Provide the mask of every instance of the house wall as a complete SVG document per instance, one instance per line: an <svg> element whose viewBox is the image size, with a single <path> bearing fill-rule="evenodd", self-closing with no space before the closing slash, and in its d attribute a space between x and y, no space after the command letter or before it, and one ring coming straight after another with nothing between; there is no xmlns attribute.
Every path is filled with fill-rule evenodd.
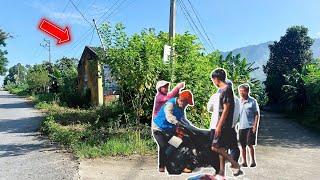
<svg viewBox="0 0 320 180"><path fill-rule="evenodd" d="M101 68L98 60L85 50L84 52L78 68L78 73L79 89L82 94L86 93L87 89L90 89L90 95L91 103L94 105L103 105L103 96L102 77Z"/></svg>

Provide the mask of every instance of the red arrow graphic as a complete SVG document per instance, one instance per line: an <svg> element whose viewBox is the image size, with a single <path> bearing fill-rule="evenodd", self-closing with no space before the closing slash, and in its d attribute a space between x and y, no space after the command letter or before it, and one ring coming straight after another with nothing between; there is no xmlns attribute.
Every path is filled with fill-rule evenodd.
<svg viewBox="0 0 320 180"><path fill-rule="evenodd" d="M43 31L49 35L57 39L57 45L61 45L61 44L69 42L71 39L68 26L63 29L51 22L46 19L42 19L39 24L39 29Z"/></svg>

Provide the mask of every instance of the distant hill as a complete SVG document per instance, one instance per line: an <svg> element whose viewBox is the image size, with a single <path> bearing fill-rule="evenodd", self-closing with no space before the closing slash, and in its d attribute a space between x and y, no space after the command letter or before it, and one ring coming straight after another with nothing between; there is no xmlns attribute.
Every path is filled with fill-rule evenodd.
<svg viewBox="0 0 320 180"><path fill-rule="evenodd" d="M272 41L268 41L270 42L263 43L256 45L252 45L232 50L233 55L240 54L241 54L241 56L246 58L249 62L255 62L255 66L260 68L253 73L252 72L252 76L260 80L265 80L265 75L263 72L262 66L265 65L268 60L270 51L269 50L268 45L272 44L274 42ZM319 39L315 39L315 41L312 47L311 48L313 52L314 57L320 57L320 37ZM222 52L222 55L225 57L230 51L228 52Z"/></svg>

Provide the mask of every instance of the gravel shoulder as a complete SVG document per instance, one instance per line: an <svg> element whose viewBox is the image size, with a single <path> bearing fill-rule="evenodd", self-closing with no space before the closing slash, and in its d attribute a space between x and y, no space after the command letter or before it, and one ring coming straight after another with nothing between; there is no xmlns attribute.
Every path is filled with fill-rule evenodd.
<svg viewBox="0 0 320 180"><path fill-rule="evenodd" d="M28 104L26 100L17 96L11 95L4 91L0 91L0 179L8 180L13 179L78 179L78 163L71 154L64 152L57 146L51 143L44 137L42 137L38 131L42 120L41 113L34 109L32 105Z"/></svg>

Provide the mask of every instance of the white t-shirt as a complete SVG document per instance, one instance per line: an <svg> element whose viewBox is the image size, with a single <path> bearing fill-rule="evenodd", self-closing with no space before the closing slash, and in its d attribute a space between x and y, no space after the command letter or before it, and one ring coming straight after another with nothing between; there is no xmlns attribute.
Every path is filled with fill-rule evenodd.
<svg viewBox="0 0 320 180"><path fill-rule="evenodd" d="M216 129L216 127L220 117L219 116L219 111L220 103L219 98L221 93L217 92L211 96L207 105L207 108L208 112L212 113L211 117L210 128L211 129ZM234 108L233 121L232 128L234 128L239 118L240 114L240 101L238 97L234 96L235 105Z"/></svg>

